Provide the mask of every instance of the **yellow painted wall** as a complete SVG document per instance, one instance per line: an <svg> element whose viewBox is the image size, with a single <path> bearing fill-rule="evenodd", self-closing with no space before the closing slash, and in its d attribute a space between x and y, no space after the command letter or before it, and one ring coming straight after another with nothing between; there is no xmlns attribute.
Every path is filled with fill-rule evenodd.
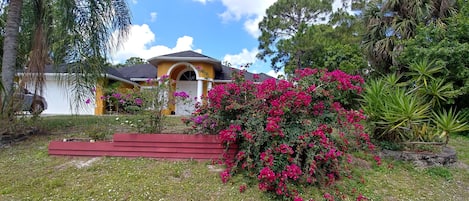
<svg viewBox="0 0 469 201"><path fill-rule="evenodd" d="M97 82L96 91L96 99L95 97L96 104L95 111L95 115L103 115L105 111L105 107L104 100L100 98L103 96L104 96L104 92L103 88L104 84L105 83L103 79L102 79Z"/></svg>
<svg viewBox="0 0 469 201"><path fill-rule="evenodd" d="M209 78L213 79L215 75L215 72L212 64L200 62L187 62L194 66L198 72L199 76L203 78ZM168 75L169 71L169 69L175 64L180 62L161 62L160 64L159 62L157 76L160 77L164 75ZM170 75L172 79L177 79L177 75L186 67L184 65L180 65L175 70L174 68L171 75Z"/></svg>
<svg viewBox="0 0 469 201"><path fill-rule="evenodd" d="M167 75L170 67L175 63L173 62L163 62L159 63L157 71L157 77L160 77L164 75Z"/></svg>

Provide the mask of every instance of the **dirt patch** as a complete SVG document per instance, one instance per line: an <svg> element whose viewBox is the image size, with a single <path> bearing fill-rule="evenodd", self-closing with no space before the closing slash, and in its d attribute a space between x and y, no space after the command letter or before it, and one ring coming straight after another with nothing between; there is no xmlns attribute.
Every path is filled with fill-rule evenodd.
<svg viewBox="0 0 469 201"><path fill-rule="evenodd" d="M208 170L211 172L221 172L225 170L226 169L222 167L224 166L214 165L207 165Z"/></svg>
<svg viewBox="0 0 469 201"><path fill-rule="evenodd" d="M88 167L100 160L101 160L101 157L97 157L93 158L74 158L74 159L63 164L55 167L55 169L60 170L62 170L71 167L75 167L79 169L83 168Z"/></svg>

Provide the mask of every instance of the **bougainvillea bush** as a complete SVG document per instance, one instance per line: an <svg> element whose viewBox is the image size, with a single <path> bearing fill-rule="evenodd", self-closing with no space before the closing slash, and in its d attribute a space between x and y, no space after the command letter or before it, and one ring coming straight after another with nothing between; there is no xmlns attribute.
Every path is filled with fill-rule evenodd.
<svg viewBox="0 0 469 201"><path fill-rule="evenodd" d="M364 132L364 128L360 123L366 118L361 111L344 108L340 100L362 92L363 79L359 76L352 76L338 70L331 71L308 68L296 71L295 76L288 80L270 79L260 83L245 80L242 74L235 76L233 82L216 86L208 93L208 103L200 106L189 120L195 129L200 132L207 132L218 133L224 145L237 144L240 149L234 157L229 157L227 153L223 162L227 168L221 175L222 181L226 182L235 174L243 174L258 181L258 188L263 191L271 192L280 197L289 199L302 200L300 186L310 185L323 186L331 185L346 174L346 164L351 162L352 158L350 152L360 150L373 150L374 146L370 141L369 136ZM379 157L374 158L380 163Z"/></svg>

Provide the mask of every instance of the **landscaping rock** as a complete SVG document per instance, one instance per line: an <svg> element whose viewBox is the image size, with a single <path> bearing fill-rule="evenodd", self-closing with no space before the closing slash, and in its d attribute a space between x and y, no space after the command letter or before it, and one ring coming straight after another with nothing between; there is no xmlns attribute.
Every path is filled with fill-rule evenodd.
<svg viewBox="0 0 469 201"><path fill-rule="evenodd" d="M442 151L438 153L428 152L423 152L401 151L383 150L381 153L382 157L387 157L392 158L396 160L409 161L414 163L418 167L422 167L445 166L449 166L457 162L457 155L455 149L451 147L443 147Z"/></svg>

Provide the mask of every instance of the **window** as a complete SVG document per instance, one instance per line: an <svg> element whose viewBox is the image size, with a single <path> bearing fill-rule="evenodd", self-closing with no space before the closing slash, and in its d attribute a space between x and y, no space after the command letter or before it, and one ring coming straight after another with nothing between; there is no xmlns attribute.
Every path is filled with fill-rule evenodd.
<svg viewBox="0 0 469 201"><path fill-rule="evenodd" d="M187 71L185 72L181 75L180 80L187 81L195 81L196 79L196 75L194 71Z"/></svg>

